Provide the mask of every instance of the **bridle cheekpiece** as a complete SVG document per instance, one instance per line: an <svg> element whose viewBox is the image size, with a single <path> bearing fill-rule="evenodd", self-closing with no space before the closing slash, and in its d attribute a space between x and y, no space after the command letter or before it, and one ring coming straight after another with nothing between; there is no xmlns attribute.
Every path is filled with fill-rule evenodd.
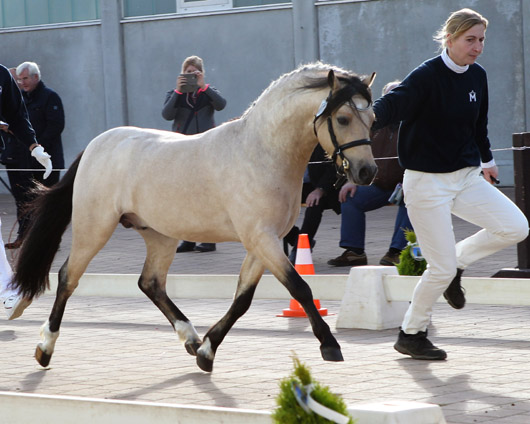
<svg viewBox="0 0 530 424"><path fill-rule="evenodd" d="M339 145L335 134L333 128L331 116L332 112L331 107L332 91L331 89L328 97L322 101L320 106L314 118L313 124L315 136L316 134L317 136L316 123L319 118L326 114L328 115L327 120L328 131L334 148L331 158L335 166L339 180L334 184L337 185L346 178L346 171L350 168L350 164L347 158L345 157L343 152L348 149L362 145L371 145L372 143L370 139L362 139L356 140L340 145ZM359 110L363 110L367 109L371 106L371 102L366 108L360 109L352 105L352 108ZM341 158L342 164L337 166L337 156ZM337 109L345 103L344 101L333 109Z"/></svg>

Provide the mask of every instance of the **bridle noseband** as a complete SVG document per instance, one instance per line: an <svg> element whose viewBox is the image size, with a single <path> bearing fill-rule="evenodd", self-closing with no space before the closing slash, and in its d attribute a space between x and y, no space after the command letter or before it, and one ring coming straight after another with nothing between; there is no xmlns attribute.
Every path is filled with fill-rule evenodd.
<svg viewBox="0 0 530 424"><path fill-rule="evenodd" d="M371 145L372 141L369 139L362 139L356 140L340 145L339 145L335 134L333 128L331 117L332 110L327 110L332 108L330 106L330 101L332 97L332 91L330 90L328 97L322 101L318 111L314 118L313 125L315 134L317 137L316 121L327 112L329 114L327 121L328 130L334 149L331 157L336 169L339 180L334 184L338 185L339 181L343 181L346 177L346 171L350 168L350 164L347 158L345 157L343 152L348 149L362 145ZM338 155L341 159L342 163L339 167L336 160ZM337 109L345 103L337 105L336 109ZM370 102L367 108L371 106Z"/></svg>

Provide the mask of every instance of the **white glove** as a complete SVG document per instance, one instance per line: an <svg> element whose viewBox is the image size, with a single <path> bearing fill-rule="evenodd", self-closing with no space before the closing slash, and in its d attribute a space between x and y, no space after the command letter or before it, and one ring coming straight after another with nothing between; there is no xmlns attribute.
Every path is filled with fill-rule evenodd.
<svg viewBox="0 0 530 424"><path fill-rule="evenodd" d="M31 151L31 155L46 169L44 174L43 179L45 179L51 174L52 170L52 165L51 156L45 152L43 147L40 144Z"/></svg>

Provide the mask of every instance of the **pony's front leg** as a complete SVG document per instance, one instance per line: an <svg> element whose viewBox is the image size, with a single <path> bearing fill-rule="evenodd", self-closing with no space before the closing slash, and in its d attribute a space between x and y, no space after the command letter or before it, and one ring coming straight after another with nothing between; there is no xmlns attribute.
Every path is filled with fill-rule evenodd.
<svg viewBox="0 0 530 424"><path fill-rule="evenodd" d="M281 276L274 274L278 279L288 290L292 297L300 303L308 317L315 335L321 343L320 347L322 358L328 361L344 361L340 346L331 332L329 327L320 314L314 303L312 292L308 284L289 263L289 268L285 274Z"/></svg>
<svg viewBox="0 0 530 424"><path fill-rule="evenodd" d="M298 273L294 268L284 253L279 241L271 237L262 236L255 250L263 259L263 263L271 272L287 289L292 297L300 303L307 315L315 335L321 343L320 348L323 359L329 361L343 361L343 358L340 347L336 339L331 332L330 328L319 313L314 303L312 292L308 284Z"/></svg>
<svg viewBox="0 0 530 424"><path fill-rule="evenodd" d="M208 331L204 337L203 342L197 353L197 365L204 371L211 372L213 368L213 362L217 349L230 329L238 319L247 311L251 304L256 287L264 271L263 265L257 258L248 253L242 265L236 292L233 302L226 314L213 326Z"/></svg>

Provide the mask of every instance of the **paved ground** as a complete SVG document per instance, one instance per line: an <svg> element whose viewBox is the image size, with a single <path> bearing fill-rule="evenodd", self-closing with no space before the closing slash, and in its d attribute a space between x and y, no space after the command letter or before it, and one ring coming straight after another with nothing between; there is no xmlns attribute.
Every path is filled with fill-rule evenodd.
<svg viewBox="0 0 530 424"><path fill-rule="evenodd" d="M53 296L43 296L28 309L22 318L13 322L0 321L0 345L2 349L0 370L0 391L53 394L271 410L274 406L280 379L289 375L292 369L291 355L295 352L311 369L316 379L344 397L347 404L393 400L411 400L441 404L447 423L474 423L517 424L530 422L530 308L471 305L460 311L455 311L445 304L437 304L430 333L435 342L448 351L449 359L443 362L414 361L392 350L397 330L372 331L334 328L340 302L325 302L332 315L325 318L342 346L345 363L328 363L321 360L318 345L305 318L277 318L288 301L256 300L247 314L237 322L218 351L212 374L203 373L179 343L170 326L161 314L147 299L74 297L69 302L50 369L44 370L33 360L33 351L38 340L39 328L50 312ZM143 262L144 248L140 237L133 231L119 228L110 242L91 263L88 272L139 273ZM170 272L189 274L237 274L244 255L243 249L236 243L218 244L218 252L177 254ZM317 274L348 273L348 269L334 268L325 264L328 259L341 253L338 243L340 220L334 213L326 213L312 257ZM395 209L388 207L369 214L367 249L370 264L377 264L388 247ZM229 300L202 300L175 299L176 304L190 317L201 335L222 316L230 304ZM516 248L511 248L468 269L466 276L490 276L500 269L517 265ZM9 196L0 196L3 241L8 239L14 223L14 208ZM52 271L56 271L67 256L70 236L67 232ZM458 240L475 231L469 224L455 220L455 230ZM504 190L511 196L514 190Z"/></svg>

